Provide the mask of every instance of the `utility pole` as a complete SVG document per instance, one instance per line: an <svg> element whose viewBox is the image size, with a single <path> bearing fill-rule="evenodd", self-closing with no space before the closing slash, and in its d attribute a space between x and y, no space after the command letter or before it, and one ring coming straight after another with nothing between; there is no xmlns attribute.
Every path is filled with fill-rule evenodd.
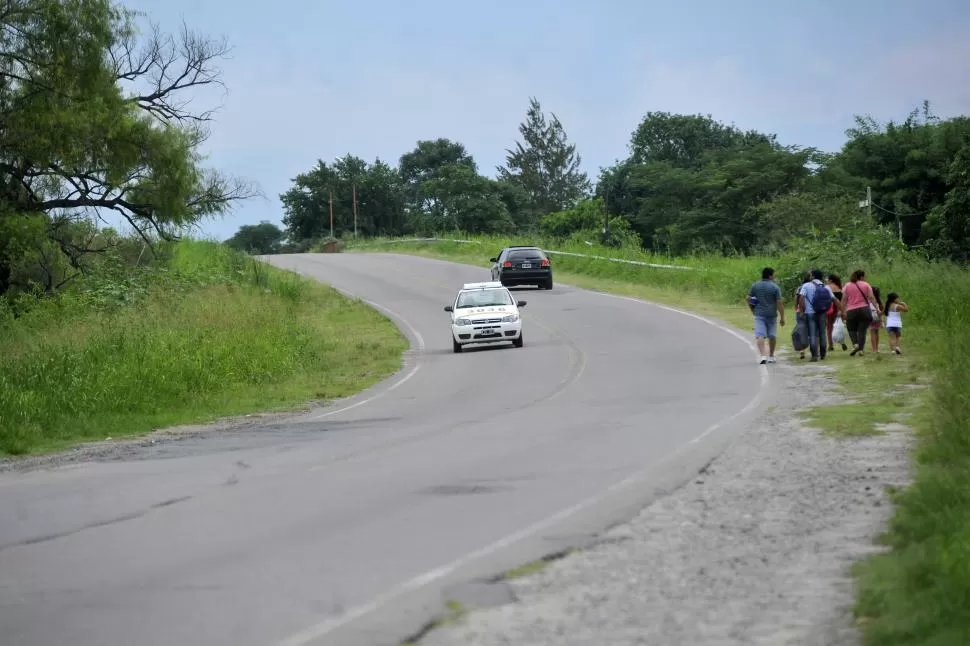
<svg viewBox="0 0 970 646"><path fill-rule="evenodd" d="M354 226L354 238L357 238L357 216L358 218L357 209L356 183L352 183L353 199L353 204Z"/></svg>
<svg viewBox="0 0 970 646"><path fill-rule="evenodd" d="M332 188L329 192L329 198L328 202L329 206L329 212L330 234L330 238L334 239L333 213Z"/></svg>
<svg viewBox="0 0 970 646"><path fill-rule="evenodd" d="M866 199L858 203L859 208L866 208L870 219L871 219L872 215L872 206L871 191L871 187L867 186L866 189Z"/></svg>
<svg viewBox="0 0 970 646"><path fill-rule="evenodd" d="M609 186L607 186L604 193L604 219L603 236L605 245L609 245L609 238L610 234L609 227L609 215L608 208Z"/></svg>

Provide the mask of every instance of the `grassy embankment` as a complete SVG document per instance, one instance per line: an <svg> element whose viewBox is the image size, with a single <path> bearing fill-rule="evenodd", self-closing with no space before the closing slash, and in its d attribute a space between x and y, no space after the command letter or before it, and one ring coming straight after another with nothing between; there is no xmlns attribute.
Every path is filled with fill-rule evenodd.
<svg viewBox="0 0 970 646"><path fill-rule="evenodd" d="M161 427L259 411L294 409L310 401L335 399L362 390L399 369L407 342L390 321L362 303L350 301L328 287L254 261L213 242L183 241L166 250L164 259L147 268L104 264L97 272L57 298L32 302L26 314L15 319L0 305L0 455L22 455L60 449L80 441L131 436Z"/></svg>
<svg viewBox="0 0 970 646"><path fill-rule="evenodd" d="M884 296L896 290L912 309L904 316L903 357L887 355L885 331L881 337L882 354L852 358L837 349L826 364L837 369L838 378L855 403L808 410L809 422L838 438L879 432L879 425L899 420L913 427L917 436L915 482L893 496L896 510L887 531L880 541L890 549L857 565L857 618L868 645L891 646L915 645L960 646L970 643L970 336L965 333L970 317L970 273L952 266L915 261L869 264L863 268ZM797 258L742 258L698 257L677 259L577 245L567 248L530 240L524 242L497 237L452 235L479 244L435 243L391 243L385 239L354 244L353 249L390 251L441 258L486 267L490 258L506 244L539 244L550 249L693 267L693 271L658 269L564 256L552 256L556 280L579 286L653 300L715 317L746 331L750 329L750 316L742 298L765 264L777 268L787 296L795 288L797 272L807 270ZM855 266L822 267L846 277ZM781 344L789 346L790 325L783 330Z"/></svg>

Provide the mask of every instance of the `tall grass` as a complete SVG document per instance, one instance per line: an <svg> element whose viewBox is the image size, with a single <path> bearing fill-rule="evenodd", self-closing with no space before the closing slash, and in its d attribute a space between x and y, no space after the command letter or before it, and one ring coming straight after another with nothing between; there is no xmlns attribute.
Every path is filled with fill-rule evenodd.
<svg viewBox="0 0 970 646"><path fill-rule="evenodd" d="M131 287L95 278L59 298L39 301L23 316L0 323L0 453L22 454L58 448L80 440L131 435L171 424L200 421L223 415L292 407L311 400L341 397L368 386L397 369L407 343L391 322L367 306L349 300L329 288L254 261L215 243L186 241L169 248L163 265L124 278L141 286L133 300ZM111 302L111 294L127 295Z"/></svg>
<svg viewBox="0 0 970 646"><path fill-rule="evenodd" d="M925 424L919 428L919 442L915 457L917 467L914 484L895 495L896 512L882 541L890 551L867 560L858 568L859 592L857 611L864 627L867 644L951 646L970 644L970 338L966 333L970 315L970 275L947 266L904 266L896 275L912 308L917 302L921 311L913 313L911 331L918 335L925 329L934 331L919 348L927 354L934 377Z"/></svg>
<svg viewBox="0 0 970 646"><path fill-rule="evenodd" d="M690 267L688 272L553 255L554 274L580 285L634 294L702 309L707 306L730 322L747 326L751 320L742 301L749 285L759 277L762 266L776 267L786 295L791 294L803 272L818 264L845 277L861 264L869 281L880 288L883 297L896 290L912 310L904 316L903 351L911 369L897 371L900 379L914 379L913 372L924 372L932 388L922 402L923 410L911 418L917 437L915 481L894 497L895 513L881 541L890 549L857 564L857 615L867 646L964 646L970 643L970 334L970 271L945 263L929 263L906 254L893 258L881 253L866 254L848 247L822 248L822 252L771 258L730 258L706 256L671 258L630 250L616 250L585 244L560 245L552 241L458 234L445 237L473 240L475 244L395 242L391 239L373 239L357 243L352 248L430 255L485 266L501 247L511 244L535 244L548 249ZM870 356L864 361L843 361L847 387L868 391L865 381L879 365ZM885 383L885 375L879 375L879 388Z"/></svg>

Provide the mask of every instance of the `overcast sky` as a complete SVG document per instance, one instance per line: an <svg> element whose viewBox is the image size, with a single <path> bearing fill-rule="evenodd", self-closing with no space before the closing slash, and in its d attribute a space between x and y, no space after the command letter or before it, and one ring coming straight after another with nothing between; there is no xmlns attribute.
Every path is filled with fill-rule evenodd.
<svg viewBox="0 0 970 646"><path fill-rule="evenodd" d="M282 216L279 198L296 174L349 152L371 161L377 156L392 165L420 139L446 137L462 142L474 156L482 173L491 175L515 140L531 95L559 116L593 180L600 168L626 156L631 133L647 110L710 114L717 120L779 134L780 141L837 150L855 114L870 113L881 120L902 118L925 98L941 118L970 112L970 0L817 0L811 4L785 0L685 0L665 2L606 0L494 0L484 3L437 0L277 0L271 3L234 0L132 0L126 5L145 12L167 30L177 30L181 19L207 34L229 38L233 58L222 64L228 95L199 95L200 106L222 105L206 148L208 164L258 182L267 197L238 207L232 214L202 226L205 234L225 240L242 225L267 220L279 223Z"/></svg>

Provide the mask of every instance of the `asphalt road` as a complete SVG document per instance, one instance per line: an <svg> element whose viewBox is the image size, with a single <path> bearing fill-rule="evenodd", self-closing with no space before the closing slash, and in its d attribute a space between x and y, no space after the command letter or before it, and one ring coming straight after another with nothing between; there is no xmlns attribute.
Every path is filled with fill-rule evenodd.
<svg viewBox="0 0 970 646"><path fill-rule="evenodd" d="M4 646L273 646L394 644L429 618L445 597L471 593L463 581L492 574L565 546L574 545L683 481L715 455L768 399L767 374L743 339L698 318L659 307L558 285L551 291L512 290L529 304L523 309L525 346L451 352L446 306L462 282L489 279L487 270L408 256L337 254L271 257L273 263L325 281L385 308L413 341L401 373L376 388L324 410L150 448L121 460L90 462L47 470L0 474L0 632Z"/></svg>

